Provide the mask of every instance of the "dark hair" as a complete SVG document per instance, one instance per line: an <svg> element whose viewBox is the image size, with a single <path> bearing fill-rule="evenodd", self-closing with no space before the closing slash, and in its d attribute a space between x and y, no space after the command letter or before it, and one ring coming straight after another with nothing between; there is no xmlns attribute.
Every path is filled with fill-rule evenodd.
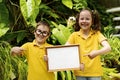
<svg viewBox="0 0 120 80"><path fill-rule="evenodd" d="M49 29L49 33L50 31L50 26L47 22L43 21L39 21L38 23L37 21L37 24L35 28L35 31L38 27L38 26L42 25L48 27Z"/></svg>
<svg viewBox="0 0 120 80"><path fill-rule="evenodd" d="M90 10L89 8L85 8L83 9L77 14L76 18L76 22L74 27L75 31L79 31L80 30L79 21L80 13L85 10L88 10L90 13L92 17L92 29L95 30L100 30L101 28L101 24L98 12L96 11L98 10Z"/></svg>

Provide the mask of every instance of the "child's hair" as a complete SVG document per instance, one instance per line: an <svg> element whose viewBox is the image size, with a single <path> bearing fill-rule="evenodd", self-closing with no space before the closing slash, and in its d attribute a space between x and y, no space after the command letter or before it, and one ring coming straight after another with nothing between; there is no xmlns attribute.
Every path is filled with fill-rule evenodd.
<svg viewBox="0 0 120 80"><path fill-rule="evenodd" d="M90 10L89 8L85 8L83 9L77 14L76 18L76 22L74 27L75 31L79 31L80 30L79 21L80 13L85 10L87 10L91 13L92 19L92 29L95 30L100 30L101 28L101 24L98 12L96 11L98 10Z"/></svg>
<svg viewBox="0 0 120 80"><path fill-rule="evenodd" d="M37 21L37 24L35 28L35 30L36 30L38 26L42 25L48 27L49 29L49 33L50 31L50 26L47 22L43 21L39 21L38 23Z"/></svg>

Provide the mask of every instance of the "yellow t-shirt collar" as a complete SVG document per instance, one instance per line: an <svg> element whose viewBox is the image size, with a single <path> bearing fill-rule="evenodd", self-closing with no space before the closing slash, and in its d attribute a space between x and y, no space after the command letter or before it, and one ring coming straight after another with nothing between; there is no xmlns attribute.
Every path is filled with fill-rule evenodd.
<svg viewBox="0 0 120 80"><path fill-rule="evenodd" d="M78 35L84 38L83 33L82 34L83 30L81 29L80 28ZM95 31L91 29L89 34L88 37L91 37L91 35L95 34Z"/></svg>
<svg viewBox="0 0 120 80"><path fill-rule="evenodd" d="M37 44L36 40L33 40L33 45L36 46L41 47L39 48L44 48L46 46L47 42L45 42L45 43L41 45Z"/></svg>

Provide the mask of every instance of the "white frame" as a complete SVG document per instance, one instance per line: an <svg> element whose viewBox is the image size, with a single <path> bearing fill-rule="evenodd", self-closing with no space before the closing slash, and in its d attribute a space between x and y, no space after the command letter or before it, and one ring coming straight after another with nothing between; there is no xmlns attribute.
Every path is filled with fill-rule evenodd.
<svg viewBox="0 0 120 80"><path fill-rule="evenodd" d="M53 71L57 71L72 70L80 70L80 60L81 62L79 54L80 53L79 50L79 45L66 45L62 46L64 45L60 45L58 46L46 47L46 54L48 59L47 64L48 62L48 71L53 72Z"/></svg>

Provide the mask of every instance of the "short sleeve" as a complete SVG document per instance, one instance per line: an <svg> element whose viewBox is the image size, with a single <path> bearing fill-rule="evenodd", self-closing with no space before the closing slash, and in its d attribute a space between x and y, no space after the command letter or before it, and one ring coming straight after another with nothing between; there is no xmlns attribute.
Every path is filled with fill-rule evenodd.
<svg viewBox="0 0 120 80"><path fill-rule="evenodd" d="M75 33L72 33L68 39L68 41L67 42L71 44L74 44L75 42Z"/></svg>
<svg viewBox="0 0 120 80"><path fill-rule="evenodd" d="M22 45L21 48L25 49L24 50L22 54L23 55L27 56L29 48L28 49L29 43L26 43Z"/></svg>
<svg viewBox="0 0 120 80"><path fill-rule="evenodd" d="M98 39L99 43L100 43L105 40L107 40L107 39L100 31L96 32L98 33Z"/></svg>

